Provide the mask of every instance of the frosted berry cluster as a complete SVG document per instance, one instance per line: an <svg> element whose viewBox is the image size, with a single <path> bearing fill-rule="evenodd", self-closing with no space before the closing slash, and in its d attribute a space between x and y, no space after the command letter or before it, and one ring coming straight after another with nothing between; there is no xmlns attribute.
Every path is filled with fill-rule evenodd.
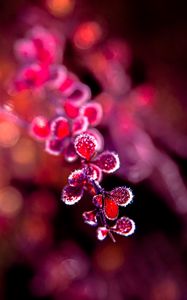
<svg viewBox="0 0 187 300"><path fill-rule="evenodd" d="M94 101L90 101L91 95L89 87L84 84L73 74L68 71L65 66L61 64L62 56L62 50L64 45L64 41L59 39L55 34L42 27L35 27L28 32L26 38L18 40L15 45L15 54L20 63L20 70L17 75L14 82L14 89L19 92L25 89L32 89L33 92L40 92L49 102L53 104L53 116L49 118L43 115L39 115L34 117L29 125L29 132L36 140L44 142L44 147L47 152L53 155L63 155L68 162L72 162L79 158L80 162L80 169L73 171L68 178L68 184L63 188L62 195L62 201L68 205L72 205L80 201L85 191L91 194L94 209L83 213L83 219L85 223L97 227L97 238L102 241L108 234L114 242L113 232L127 237L135 231L135 225L133 221L127 217L119 217L119 208L127 206L132 201L133 195L131 190L126 187L119 187L115 188L110 191L106 191L101 187L100 183L102 179L103 173L114 173L120 166L120 162L117 153L108 150L104 151L103 137L98 130L94 128L100 123L103 114L101 105Z"/></svg>

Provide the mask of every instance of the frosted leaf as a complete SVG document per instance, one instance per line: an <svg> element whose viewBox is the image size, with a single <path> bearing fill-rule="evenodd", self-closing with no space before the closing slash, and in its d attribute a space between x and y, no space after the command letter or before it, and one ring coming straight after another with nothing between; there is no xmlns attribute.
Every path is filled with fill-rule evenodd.
<svg viewBox="0 0 187 300"><path fill-rule="evenodd" d="M97 230L97 232L96 232L98 240L104 240L107 236L109 231L108 230L106 227L98 227Z"/></svg>
<svg viewBox="0 0 187 300"><path fill-rule="evenodd" d="M74 162L78 157L78 156L75 150L74 145L72 142L69 142L63 149L63 151L64 157L67 162Z"/></svg>
<svg viewBox="0 0 187 300"><path fill-rule="evenodd" d="M95 195L92 200L92 202L96 207L101 208L102 208L103 204L103 198L102 194L97 194L99 195Z"/></svg>
<svg viewBox="0 0 187 300"><path fill-rule="evenodd" d="M79 201L81 198L83 194L83 192L82 188L78 187L75 187L68 185L66 186L65 186L62 192L62 201L66 203L68 205L72 205Z"/></svg>
<svg viewBox="0 0 187 300"><path fill-rule="evenodd" d="M52 121L51 126L51 130L54 136L59 139L62 139L68 136L69 136L70 132L69 123L67 119L63 117L58 117Z"/></svg>
<svg viewBox="0 0 187 300"><path fill-rule="evenodd" d="M69 100L75 103L79 106L86 102L86 101L90 99L91 95L91 92L88 86L80 82L75 82L73 86L72 87L71 92L69 92L67 96L67 100Z"/></svg>
<svg viewBox="0 0 187 300"><path fill-rule="evenodd" d="M89 164L85 166L84 171L85 169L85 174L92 180L100 182L102 178L102 173L101 169L97 166L91 163L89 163Z"/></svg>
<svg viewBox="0 0 187 300"><path fill-rule="evenodd" d="M50 132L50 128L48 119L47 119L43 116L38 116L34 118L33 119L30 125L30 134L34 137L39 140L44 140L49 136Z"/></svg>
<svg viewBox="0 0 187 300"><path fill-rule="evenodd" d="M102 108L100 104L96 102L93 101L81 107L80 112L82 115L88 118L88 121L90 125L95 126L99 124L102 118L103 112L102 113Z"/></svg>
<svg viewBox="0 0 187 300"><path fill-rule="evenodd" d="M133 195L131 189L126 187L118 187L114 189L110 192L110 195L115 202L120 206L126 206L132 201L133 197Z"/></svg>
<svg viewBox="0 0 187 300"><path fill-rule="evenodd" d="M78 116L77 118L73 120L72 125L72 134L75 135L81 134L83 132L87 130L88 126L88 122L87 118L82 116Z"/></svg>
<svg viewBox="0 0 187 300"><path fill-rule="evenodd" d="M79 114L79 107L78 107L71 101L68 100L64 102L64 110L67 116L68 117L73 119L77 117Z"/></svg>
<svg viewBox="0 0 187 300"><path fill-rule="evenodd" d="M82 134L78 136L77 136L74 143L75 149L78 155L79 155L83 158L89 161L94 154L96 150L97 143L96 139L92 136L88 134Z"/></svg>
<svg viewBox="0 0 187 300"><path fill-rule="evenodd" d="M87 133L91 135L96 139L97 143L96 151L99 152L103 150L104 146L104 139L101 133L95 128L91 128L87 129L85 133Z"/></svg>
<svg viewBox="0 0 187 300"><path fill-rule="evenodd" d="M118 219L115 225L116 226L111 227L111 230L115 232L120 235L127 236L128 236L134 233L135 229L135 225L134 221L130 219L127 217L123 217L119 219Z"/></svg>
<svg viewBox="0 0 187 300"><path fill-rule="evenodd" d="M118 205L111 199L107 197L104 200L104 211L106 218L110 220L114 220L118 217L119 211Z"/></svg>
<svg viewBox="0 0 187 300"><path fill-rule="evenodd" d="M52 68L50 70L50 77L47 83L47 87L51 89L59 89L61 85L65 82L67 75L67 70L64 66L58 65L56 66L52 66Z"/></svg>
<svg viewBox="0 0 187 300"><path fill-rule="evenodd" d="M32 40L28 39L20 39L16 41L14 45L14 51L17 58L22 62L32 62L36 59L36 55L37 55L36 49Z"/></svg>
<svg viewBox="0 0 187 300"><path fill-rule="evenodd" d="M63 145L62 141L58 139L50 139L52 138L46 140L45 148L45 151L49 153L49 154L56 155L60 155L62 151Z"/></svg>
<svg viewBox="0 0 187 300"><path fill-rule="evenodd" d="M106 151L97 156L97 157L94 161L94 163L98 165L101 169L103 172L108 173L112 173L116 171L119 168L120 164L119 158L117 154L113 152L107 151Z"/></svg>
<svg viewBox="0 0 187 300"><path fill-rule="evenodd" d="M97 218L96 213L93 209L93 211L89 211L85 212L82 214L84 222L92 226L96 226L97 224Z"/></svg>
<svg viewBox="0 0 187 300"><path fill-rule="evenodd" d="M76 170L71 173L68 178L68 181L69 185L74 186L81 186L83 185L86 178L84 171L81 169L77 170Z"/></svg>

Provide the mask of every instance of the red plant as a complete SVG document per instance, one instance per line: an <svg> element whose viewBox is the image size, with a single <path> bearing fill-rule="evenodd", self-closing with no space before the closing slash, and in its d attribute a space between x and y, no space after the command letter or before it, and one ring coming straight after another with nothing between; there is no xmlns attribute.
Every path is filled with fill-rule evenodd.
<svg viewBox="0 0 187 300"><path fill-rule="evenodd" d="M36 116L29 125L29 131L33 137L45 143L45 150L52 155L63 155L66 160L71 162L80 157L81 165L80 169L73 171L68 178L68 184L63 188L62 195L62 201L68 205L72 205L79 202L86 189L92 196L92 202L95 210L82 213L84 222L90 225L97 226L97 239L102 240L108 235L115 241L113 233L127 236L133 233L135 229L135 225L133 221L127 217L118 218L119 214L119 207L124 207L132 201L133 195L131 190L126 187L119 187L115 188L110 191L106 191L99 185L102 178L102 173L114 173L120 166L120 162L117 153L108 150L101 152L103 149L103 140L101 134L93 127L99 124L102 118L102 108L100 104L93 101L88 102L91 96L90 88L82 83L71 73L67 71L66 67L59 64L60 58L60 39L40 26L31 30L28 34L26 38L16 42L15 48L16 56L21 62L22 66L14 82L14 89L18 91L25 89L38 90L48 98L48 94L52 100L54 116L50 119L43 116ZM110 222L115 221L115 224Z"/></svg>

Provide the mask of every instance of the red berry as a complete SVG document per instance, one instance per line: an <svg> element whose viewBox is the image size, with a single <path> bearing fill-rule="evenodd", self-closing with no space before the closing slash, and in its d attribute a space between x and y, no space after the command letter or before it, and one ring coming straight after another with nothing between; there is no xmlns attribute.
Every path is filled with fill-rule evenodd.
<svg viewBox="0 0 187 300"><path fill-rule="evenodd" d="M40 140L44 140L45 139L49 136L50 132L50 130L49 121L43 116L36 116L32 121L30 127L31 134L36 138Z"/></svg>
<svg viewBox="0 0 187 300"><path fill-rule="evenodd" d="M115 202L120 206L127 206L132 200L133 196L132 192L129 188L123 187L118 187L114 189L110 192L110 195Z"/></svg>
<svg viewBox="0 0 187 300"><path fill-rule="evenodd" d="M74 143L75 149L78 155L79 155L83 158L87 160L90 160L95 153L96 149L97 143L96 139L92 136L88 134L82 134L78 136L77 136Z"/></svg>
<svg viewBox="0 0 187 300"><path fill-rule="evenodd" d="M105 215L108 219L113 220L114 220L118 217L119 211L118 205L111 199L106 197L104 200L104 209Z"/></svg>
<svg viewBox="0 0 187 300"><path fill-rule="evenodd" d="M119 168L120 164L119 158L117 154L113 152L107 151L104 152L98 156L97 157L94 162L96 164L100 167L103 172L107 173L111 173L115 171Z"/></svg>

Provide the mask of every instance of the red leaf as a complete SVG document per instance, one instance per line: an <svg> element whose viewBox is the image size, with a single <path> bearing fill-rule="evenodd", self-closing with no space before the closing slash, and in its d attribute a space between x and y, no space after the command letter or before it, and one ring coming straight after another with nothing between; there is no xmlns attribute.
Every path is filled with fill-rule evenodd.
<svg viewBox="0 0 187 300"><path fill-rule="evenodd" d="M50 130L49 122L48 121L45 117L41 116L36 116L32 121L30 127L31 135L32 135L39 140L43 140L45 139L49 136Z"/></svg>
<svg viewBox="0 0 187 300"><path fill-rule="evenodd" d="M68 185L64 187L62 194L62 201L66 203L68 205L72 205L79 201L81 198L83 194L83 192L82 188L78 187L75 187Z"/></svg>
<svg viewBox="0 0 187 300"><path fill-rule="evenodd" d="M97 143L96 139L92 136L88 134L82 134L78 136L77 136L74 143L75 149L78 155L79 155L83 158L89 161L94 154L96 150Z"/></svg>
<svg viewBox="0 0 187 300"><path fill-rule="evenodd" d="M115 202L120 206L127 206L132 200L133 196L132 192L129 188L123 187L118 187L114 189L110 192L110 195Z"/></svg>
<svg viewBox="0 0 187 300"><path fill-rule="evenodd" d="M100 104L96 102L93 101L89 103L84 105L80 110L80 113L84 116L88 118L88 121L90 125L95 126L99 124L102 118L102 108Z"/></svg>
<svg viewBox="0 0 187 300"><path fill-rule="evenodd" d="M119 211L118 205L111 199L106 197L104 200L104 211L106 218L108 218L110 220L114 220L118 217Z"/></svg>
<svg viewBox="0 0 187 300"><path fill-rule="evenodd" d="M128 236L134 233L135 229L135 225L134 221L126 217L121 217L123 218L118 219L115 226L111 227L111 230L120 235L127 236Z"/></svg>
<svg viewBox="0 0 187 300"><path fill-rule="evenodd" d="M70 132L69 123L67 119L63 117L57 117L51 124L51 130L54 136L58 138L58 139L62 139L68 136L69 136Z"/></svg>
<svg viewBox="0 0 187 300"><path fill-rule="evenodd" d="M108 233L108 229L105 227L98 227L97 230L97 238L100 240L104 240L106 237Z"/></svg>
<svg viewBox="0 0 187 300"><path fill-rule="evenodd" d="M88 122L87 118L82 116L78 116L77 118L73 120L72 125L72 133L74 136L82 133L87 130L88 126Z"/></svg>
<svg viewBox="0 0 187 300"><path fill-rule="evenodd" d="M84 222L92 226L96 226L97 224L97 219L95 211L87 211L89 212L84 212L82 216L83 216Z"/></svg>
<svg viewBox="0 0 187 300"><path fill-rule="evenodd" d="M68 181L69 185L74 186L83 186L84 183L86 178L84 171L81 169L77 170L76 170L71 173L68 178Z"/></svg>
<svg viewBox="0 0 187 300"><path fill-rule="evenodd" d="M107 173L111 173L115 171L119 168L120 164L119 158L117 154L113 152L107 151L106 151L97 156L97 157L94 161L94 163L98 165L101 169L103 172Z"/></svg>

